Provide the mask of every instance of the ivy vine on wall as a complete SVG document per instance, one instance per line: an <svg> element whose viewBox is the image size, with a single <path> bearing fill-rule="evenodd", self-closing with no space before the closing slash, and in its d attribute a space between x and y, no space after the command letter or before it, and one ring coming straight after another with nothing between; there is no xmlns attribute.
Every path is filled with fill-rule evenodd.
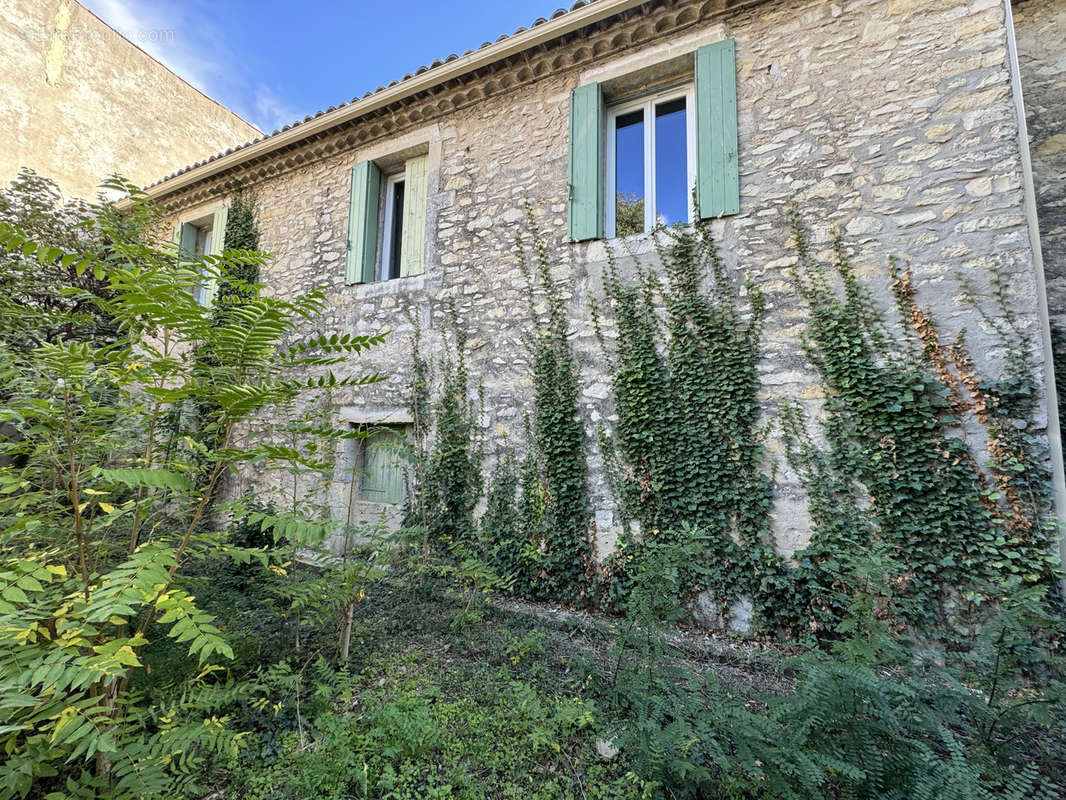
<svg viewBox="0 0 1066 800"><path fill-rule="evenodd" d="M412 348L413 360L412 412L415 423L415 487L409 494L408 525L424 525L430 545L446 550L460 548L469 553L479 552L474 512L482 493L483 436L480 423L483 401L480 385L476 392L472 389L465 358L467 332L460 322L453 304L447 308L448 325L444 329L444 350L439 360L440 386L436 397L431 403L429 365L422 354L420 330L417 326Z"/></svg>
<svg viewBox="0 0 1066 800"><path fill-rule="evenodd" d="M417 462L408 523L427 525L435 540L467 542L513 593L577 605L597 603L617 612L652 585L660 608L689 609L707 591L721 623L742 603L750 605L764 629L791 636L831 636L859 593L872 597L871 575L885 576L876 612L894 625L957 622L1016 583L1053 585L1057 573L1044 443L1034 422L1041 399L1023 328L1010 307L1003 278L991 273L991 310L969 286L963 294L997 338L1005 366L995 382L978 375L963 333L945 345L930 313L919 305L910 272L889 263L896 312L891 323L853 271L844 242L835 234L831 263L818 262L796 208L788 214L796 260L790 276L797 300L808 312L801 346L822 383L823 407L813 421L789 398L767 420L758 372L765 301L757 284L734 285L706 224L654 232L654 265L608 253L601 300L590 300L592 321L610 374L614 417L596 430L607 477L623 527L616 549L601 566L594 558L595 527L587 491L588 448L578 405L579 379L563 294L551 275L551 255L529 209L530 240L515 239L534 326L528 339L534 400L521 453L500 442L480 523L473 516L482 491L480 407L474 403L463 353L465 334L452 309L439 397L431 402L429 372L416 324L412 387ZM807 496L812 531L807 548L786 559L773 546L773 469L764 444L774 428Z"/></svg>
<svg viewBox="0 0 1066 800"><path fill-rule="evenodd" d="M899 326L895 331L885 321L870 292L858 282L839 234L833 235L833 264L826 266L815 259L799 214L793 207L789 217L798 262L792 271L793 285L810 312L803 347L821 377L826 398L822 426L826 448L814 446L796 406L785 409L782 421L787 457L799 473L809 499L813 530L808 548L800 554L790 583L807 625L816 633L836 623L847 602L848 574L840 568L846 559L878 548L895 567L891 577L894 613L907 622L926 623L955 618L985 597L998 597L1006 582L1051 583L1056 569L1050 531L1047 475L1038 438L1031 432L1039 398L1025 339L1010 308L1002 278L995 270L990 275L996 314L987 314L970 289L965 294L989 323L1006 355L1002 378L993 382L978 376L961 331L953 345L944 346L930 313L918 305L910 273L889 262ZM979 463L975 439L987 442L988 460Z"/></svg>
<svg viewBox="0 0 1066 800"><path fill-rule="evenodd" d="M526 281L531 316L537 328L530 341L534 391L530 450L522 470L522 509L529 515L524 526L526 533L538 538L539 557L532 587L535 596L577 604L589 603L594 590L591 585L594 574L592 511L587 492L588 458L585 431L578 410L579 376L574 354L568 339L569 322L563 297L551 274L551 262L547 243L538 232L531 207L526 206L533 256L529 255L522 236L515 237L520 266ZM535 292L538 282L546 295L547 321L541 324L535 309Z"/></svg>
<svg viewBox="0 0 1066 800"><path fill-rule="evenodd" d="M593 302L592 315L610 369L617 420L610 430L601 427L599 439L625 528L619 551L608 560L607 606L617 607L629 596L633 576L653 552L664 547L680 548L688 556L680 561L677 589L684 600L709 587L720 603L742 594L755 594L768 564L776 561L770 544L771 481L764 470L757 368L764 299L757 285L746 285L746 311L742 311L739 289L730 282L716 246L706 226L700 223L693 231L662 229L653 238L662 275L633 256L634 278L624 279L612 253L603 280L607 308L601 309ZM618 335L610 348L602 334L601 311L612 314Z"/></svg>

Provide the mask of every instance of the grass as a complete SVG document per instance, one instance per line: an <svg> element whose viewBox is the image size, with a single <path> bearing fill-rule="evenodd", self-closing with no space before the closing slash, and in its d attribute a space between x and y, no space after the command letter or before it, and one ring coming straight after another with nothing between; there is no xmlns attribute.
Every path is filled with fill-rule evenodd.
<svg viewBox="0 0 1066 800"><path fill-rule="evenodd" d="M226 796L256 800L271 798L500 798L618 800L651 796L653 787L633 774L621 757L604 760L597 751L598 730L603 720L590 691L591 676L576 653L556 659L547 647L551 633L538 619L487 606L479 619L457 630L451 623L461 609L429 591L419 596L384 587L361 606L352 650L358 655L346 669L336 670L321 665L307 676L307 682L329 687L326 697L306 699L297 725L280 707L276 713L289 721L280 731L261 726L259 742L274 740L274 746L247 748L232 773Z"/></svg>

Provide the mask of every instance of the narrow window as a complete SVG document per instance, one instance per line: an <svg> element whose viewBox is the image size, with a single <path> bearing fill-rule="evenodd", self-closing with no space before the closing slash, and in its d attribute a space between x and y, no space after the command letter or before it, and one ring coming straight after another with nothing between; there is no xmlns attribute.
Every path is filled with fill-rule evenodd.
<svg viewBox="0 0 1066 800"><path fill-rule="evenodd" d="M692 132L691 91L683 90L672 95L649 98L608 109L608 193L606 229L607 236L626 236L647 231L658 225L684 224L692 220L692 188L695 182Z"/></svg>
<svg viewBox="0 0 1066 800"><path fill-rule="evenodd" d="M645 175L644 110L639 109L630 113L617 116L615 124L615 222L615 236L625 236L644 231Z"/></svg>
<svg viewBox="0 0 1066 800"><path fill-rule="evenodd" d="M212 254L212 228L206 224L185 223L181 227L180 238L182 248L187 258L191 259ZM201 305L209 305L214 296L209 282L205 281L192 288L192 294L196 302Z"/></svg>
<svg viewBox="0 0 1066 800"><path fill-rule="evenodd" d="M403 234L405 187L405 180L390 181L390 188L391 198L387 200L389 211L387 217L391 217L387 232L389 239L389 253L387 263L386 279L394 279L401 276L401 265Z"/></svg>
<svg viewBox="0 0 1066 800"><path fill-rule="evenodd" d="M385 224L382 231L384 237L382 241L382 260L377 273L377 281L388 281L403 275L403 243L404 205L406 181L402 172L386 177L384 202L385 212Z"/></svg>
<svg viewBox="0 0 1066 800"><path fill-rule="evenodd" d="M655 142L654 165L656 209L656 222L665 225L689 222L689 195L686 98L677 99L655 105Z"/></svg>

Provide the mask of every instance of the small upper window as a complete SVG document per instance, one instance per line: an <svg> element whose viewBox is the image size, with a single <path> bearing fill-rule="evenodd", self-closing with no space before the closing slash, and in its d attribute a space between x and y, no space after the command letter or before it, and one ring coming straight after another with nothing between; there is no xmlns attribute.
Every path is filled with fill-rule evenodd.
<svg viewBox="0 0 1066 800"><path fill-rule="evenodd" d="M351 283L366 283L421 275L424 271L426 243L428 155L424 154L406 159L395 173L384 172L374 161L363 161L352 168L346 267L346 282Z"/></svg>
<svg viewBox="0 0 1066 800"><path fill-rule="evenodd" d="M214 216L209 216L197 221L180 224L175 234L175 239L184 257L191 261L203 256L215 255L219 249L214 245ZM193 287L192 294L198 304L205 306L211 306L216 292L215 280L205 278L203 282Z"/></svg>
<svg viewBox="0 0 1066 800"><path fill-rule="evenodd" d="M609 108L607 134L606 233L608 237L629 235L648 231L660 224L669 225L689 223L693 218L692 191L696 178L695 171L692 91L688 89L651 97Z"/></svg>
<svg viewBox="0 0 1066 800"><path fill-rule="evenodd" d="M386 182L386 188L384 196L384 231L381 260L378 273L378 280L387 280L401 277L403 250L405 182L405 173L401 172L389 177Z"/></svg>

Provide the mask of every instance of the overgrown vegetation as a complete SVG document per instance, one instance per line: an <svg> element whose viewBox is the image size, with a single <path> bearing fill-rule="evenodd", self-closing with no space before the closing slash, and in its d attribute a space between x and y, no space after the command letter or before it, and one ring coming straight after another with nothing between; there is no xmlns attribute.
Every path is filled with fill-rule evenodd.
<svg viewBox="0 0 1066 800"><path fill-rule="evenodd" d="M776 561L768 543L771 484L764 472L757 365L764 302L758 286L746 286L748 314L741 315L737 288L728 280L714 241L701 223L693 233L661 229L654 237L663 275L633 258L634 278L624 279L612 252L604 281L604 292L614 317L618 336L608 349L595 304L592 310L611 371L617 421L610 430L601 427L600 441L626 530L618 550L607 565L611 576L607 605L618 607L632 590L633 572L658 549L670 548L682 550L672 594L687 600L709 587L720 603L731 603L741 594L758 595L766 561ZM634 537L631 521L640 525Z"/></svg>
<svg viewBox="0 0 1066 800"><path fill-rule="evenodd" d="M420 350L420 333L417 327L412 349L413 353L415 384L411 407L416 423L416 461L421 462L416 470L417 481L409 503L408 525L424 525L431 544L445 551L457 547L466 552L477 552L474 512L482 491L481 393L472 391L466 365L466 331L459 323L454 306L449 306L448 311L450 325L445 329L451 338L438 364L441 380L439 395L431 401L428 366Z"/></svg>
<svg viewBox="0 0 1066 800"><path fill-rule="evenodd" d="M239 446L233 432L253 415L292 404L302 395L322 388L364 383L376 377L335 377L329 368L378 341L375 337L298 337L297 327L323 310L322 295L314 293L290 302L254 294L222 321L192 298L195 284L232 266L263 260L254 251L229 251L189 263L171 249L157 249L145 243L157 215L127 186L136 199L124 212L105 205L79 221L83 246L73 251L32 238L7 224L0 227L0 245L77 279L87 273L106 288L91 299L116 328L115 342L60 335L29 348L0 347L6 389L2 417L11 430L0 443L5 458L0 470L3 570L0 574L0 693L2 697L3 797L34 792L54 798L98 794L127 798L172 793L195 776L202 757L234 754L238 735L209 713L229 691L214 662L234 656L233 648L181 581L190 564L216 558L267 562L264 553L230 545L211 518L225 509L211 506L215 488L230 468L239 463L297 461L300 455L262 441ZM172 693L150 705L134 686L144 671L144 648L169 638L196 668ZM171 422L196 399L214 410L206 424L219 432L219 447L207 451ZM26 330L59 322L59 330L85 324L78 310L28 304L22 308ZM189 356L194 345L207 342L217 359L209 366ZM295 381L293 370L309 370L315 376ZM268 525L287 529L285 518L273 518Z"/></svg>
<svg viewBox="0 0 1066 800"><path fill-rule="evenodd" d="M108 284L92 271L76 272L72 262L40 262L35 253L4 245L0 251L0 335L9 348L25 351L43 344L60 341L88 341L98 345L113 342L118 335L114 321L97 299L107 297ZM86 257L100 244L92 232L92 221L100 212L100 208L78 200L64 200L56 183L24 167L14 181L0 192L0 222L23 231L36 242ZM123 236L135 236L137 231L123 228ZM32 316L26 314L27 309L35 310Z"/></svg>
<svg viewBox="0 0 1066 800"><path fill-rule="evenodd" d="M1041 442L1031 422L1039 398L1022 333L997 276L983 322L999 336L1006 368L995 383L977 376L962 337L946 346L904 271L892 272L901 327L889 325L850 268L842 241L829 268L817 263L795 215L796 291L810 311L806 348L827 396L822 432L793 405L764 420L757 370L764 305L757 285L734 286L706 229L658 231L655 267L612 261L594 317L611 371L615 418L598 435L628 534L603 571L594 560L586 433L568 311L546 242L535 232L517 243L530 298L532 400L521 443L489 442L495 466L485 482L481 390L470 372L462 317L448 306L439 352L429 353L416 323L410 389L413 430L405 528L357 522L358 457L339 470L335 456L375 430L335 425L333 391L381 379L350 373L355 359L382 336L305 335L327 303L319 292L285 302L260 291L254 200L233 198L223 253L195 259L150 242L159 214L135 193L127 208L59 209L47 185L25 176L0 211L29 231L0 223L0 279L16 296L36 265L54 281L27 302L2 304L0 472L0 799L226 797L241 798L744 798L1057 798L1066 790L1066 691ZM792 564L770 544L771 476L764 442L779 421L789 460L807 490L815 533ZM781 649L676 634L706 590L721 618L749 599L761 629L789 637ZM504 593L612 611L548 613ZM232 471L263 491L236 498L215 490ZM223 288L213 309L197 304L192 289L214 277ZM979 428L987 457L965 439Z"/></svg>
<svg viewBox="0 0 1066 800"><path fill-rule="evenodd" d="M528 207L528 220L533 252L531 257L521 236L515 240L522 270L526 280L531 315L536 321L536 287L539 282L547 304L547 324L538 323L531 344L533 403L530 446L522 472L522 509L532 514L523 527L532 537L539 556L532 586L534 596L576 604L587 603L594 591L588 578L592 565L592 512L587 493L587 448L584 428L578 409L579 382L576 361L568 339L569 323L561 293L551 274L551 257L546 241L538 234L532 209ZM540 497L536 505L529 503L538 493Z"/></svg>
<svg viewBox="0 0 1066 800"><path fill-rule="evenodd" d="M1001 379L992 383L977 374L961 331L955 343L945 347L929 313L917 305L909 271L890 267L901 326L897 335L888 328L868 291L858 283L839 235L832 240L835 258L830 269L815 261L799 216L793 209L791 224L798 257L792 280L811 312L805 348L826 389L824 432L828 449L821 453L812 443L795 408L785 411L785 432L789 458L798 469L810 499L814 531L793 586L806 603L811 629L832 628L849 602L838 575L841 558L879 546L898 567L888 578L897 600L886 612L908 622L957 623L976 610L983 597L998 598L1015 577L1024 585L1054 586L1057 574L1046 474L1038 441L1030 431L1039 399L1025 339L1018 328L1000 277L991 273L993 314L981 310L1007 354ZM976 459L974 441L984 439L990 457L982 466ZM978 437L966 427L971 420L981 426ZM829 280L835 278L843 291L838 296Z"/></svg>

